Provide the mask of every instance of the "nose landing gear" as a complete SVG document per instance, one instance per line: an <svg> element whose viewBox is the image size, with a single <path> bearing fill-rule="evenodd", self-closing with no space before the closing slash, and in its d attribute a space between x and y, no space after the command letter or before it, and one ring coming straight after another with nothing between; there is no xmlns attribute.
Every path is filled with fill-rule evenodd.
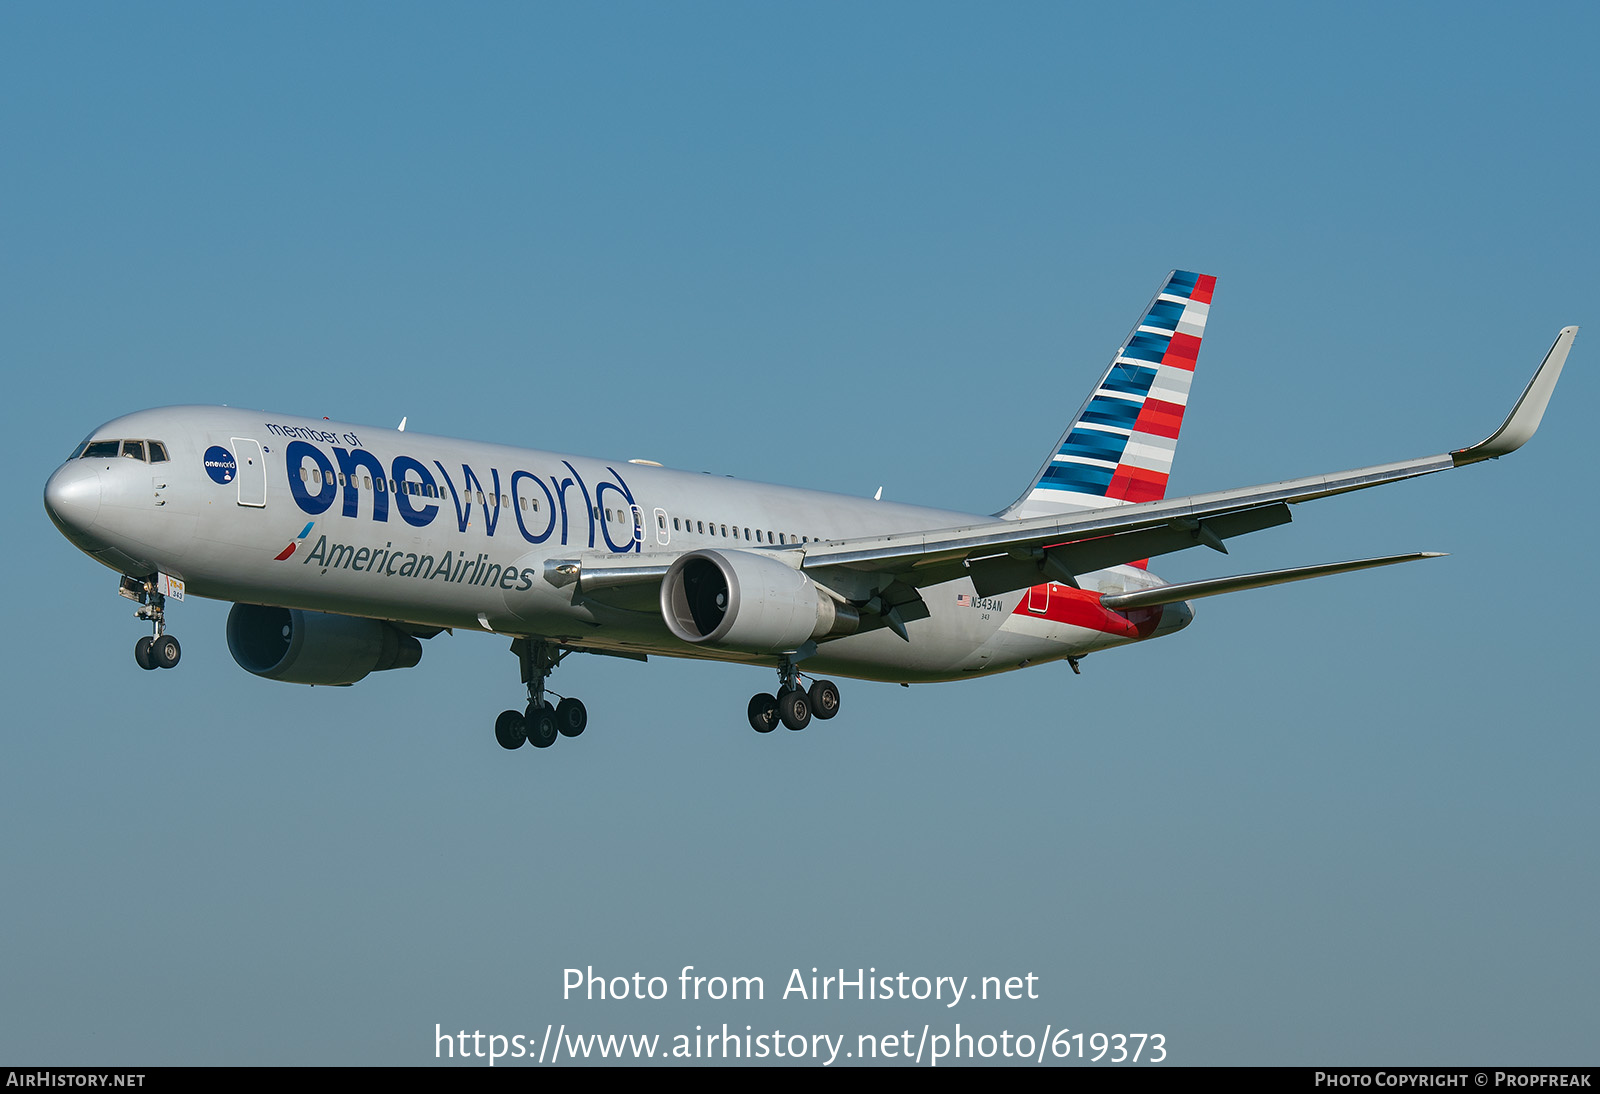
<svg viewBox="0 0 1600 1094"><path fill-rule="evenodd" d="M136 643L134 653L135 661L142 669L173 668L178 664L181 656L181 647L174 636L165 633L164 609L166 598L157 588L157 574L143 580L123 576L119 585L119 594L140 604L135 617L152 622L153 634L139 639Z"/></svg>

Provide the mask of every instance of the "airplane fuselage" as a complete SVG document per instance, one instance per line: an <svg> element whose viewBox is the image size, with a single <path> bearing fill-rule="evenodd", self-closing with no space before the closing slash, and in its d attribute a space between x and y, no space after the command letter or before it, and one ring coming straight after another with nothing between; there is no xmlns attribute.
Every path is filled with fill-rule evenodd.
<svg viewBox="0 0 1600 1094"><path fill-rule="evenodd" d="M59 527L78 546L120 574L170 574L189 593L211 598L385 620L421 628L455 628L543 638L578 649L776 664L777 656L691 644L675 637L664 622L656 583L591 593L578 581L561 582L560 564L649 567L697 549L750 552L798 563L810 544L993 522L991 517L758 483L619 460L610 461L222 407L188 406L138 412L98 427L49 481L45 500ZM954 580L922 591L929 617L911 624L908 641L886 628L829 639L805 662L805 669L900 683L957 679L1083 654L1180 629L1193 617L1184 603L1117 613L1099 605L1099 595L1161 584L1138 566L1118 566L1078 578L1080 588L1050 583L997 596L979 597L969 581ZM135 454L108 442L142 441Z"/></svg>

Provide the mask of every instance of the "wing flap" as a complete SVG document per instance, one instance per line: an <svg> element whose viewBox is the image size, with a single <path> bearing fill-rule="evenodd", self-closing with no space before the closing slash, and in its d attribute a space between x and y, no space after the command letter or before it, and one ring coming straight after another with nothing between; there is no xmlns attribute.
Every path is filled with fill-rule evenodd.
<svg viewBox="0 0 1600 1094"><path fill-rule="evenodd" d="M1218 541L1291 522L1291 514L1287 504L1277 503L1196 521L1184 519L1141 531L1127 532L1043 548L1020 559L1009 553L972 561L963 568L972 579L977 595L988 597L1054 580L1073 585L1075 576L1187 549L1214 537ZM959 572L952 572L948 580L963 575Z"/></svg>

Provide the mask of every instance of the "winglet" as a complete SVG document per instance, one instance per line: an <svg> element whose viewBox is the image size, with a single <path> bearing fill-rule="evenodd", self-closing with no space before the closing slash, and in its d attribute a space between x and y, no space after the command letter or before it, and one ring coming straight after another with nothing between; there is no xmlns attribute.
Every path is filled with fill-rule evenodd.
<svg viewBox="0 0 1600 1094"><path fill-rule="evenodd" d="M1523 445L1537 430L1579 328L1574 325L1561 329L1551 348L1509 415L1495 433L1480 443L1450 453L1456 467L1508 454Z"/></svg>

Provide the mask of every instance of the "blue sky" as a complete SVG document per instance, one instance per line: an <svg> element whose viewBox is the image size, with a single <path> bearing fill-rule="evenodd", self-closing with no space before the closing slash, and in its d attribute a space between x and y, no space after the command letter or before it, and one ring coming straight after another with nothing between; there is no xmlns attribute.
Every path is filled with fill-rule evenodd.
<svg viewBox="0 0 1600 1094"><path fill-rule="evenodd" d="M1593 489L1584 413L1597 403L1592 328L1581 335L1540 436L1508 461L1299 508L1293 525L1157 565L1172 580L1418 549L1452 552L1440 561L1203 601L1188 632L1147 646L976 682L908 688L845 681L842 717L802 733L756 737L742 711L768 674L730 666L572 658L552 683L589 703L590 732L537 755L494 746L492 717L521 694L501 639L463 634L428 642L422 665L343 689L304 689L249 677L225 652L225 605L190 599L173 613L185 660L175 673L143 674L130 657L140 629L107 572L58 537L37 499L51 469L97 422L150 405L215 402L608 456L989 513L1016 497L1167 269L1220 277L1171 490L1188 493L1439 452L1491 432L1561 325L1592 323L1598 82L1574 45L1600 30L1590 6L1397 6L737 5L89 5L10 5L0 12L0 342L11 387L1 412L20 495L3 520L20 568L4 671L10 703L0 787L0 1062L69 1063L430 1063L436 1022L448 1031L692 1033L696 1025L805 1033L1159 1031L1174 1063L1593 1063L1597 995L1593 668ZM1040 999L1001 1003L804 1002L777 998L792 968L1038 978ZM562 969L591 966L609 975L761 975L769 998L742 1004L563 1001Z"/></svg>

